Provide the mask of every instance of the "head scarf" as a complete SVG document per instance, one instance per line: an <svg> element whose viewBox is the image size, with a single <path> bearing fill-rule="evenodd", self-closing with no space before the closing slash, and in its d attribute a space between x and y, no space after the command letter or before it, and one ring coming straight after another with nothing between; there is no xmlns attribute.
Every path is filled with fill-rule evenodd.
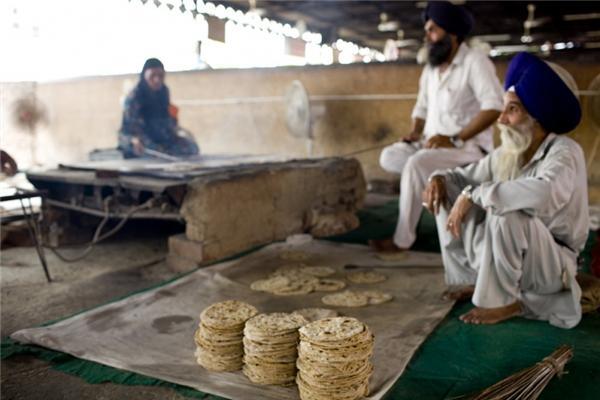
<svg viewBox="0 0 600 400"><path fill-rule="evenodd" d="M575 94L550 65L535 56L528 53L523 52L518 54L511 60L506 74L505 89L512 88L529 114L538 121L547 132L553 132L559 134L566 133L574 129L579 123L581 119L581 107Z"/></svg>
<svg viewBox="0 0 600 400"><path fill-rule="evenodd" d="M160 68L164 69L162 62L156 58L151 58L146 61L140 74L140 78L134 90L134 97L136 101L138 101L141 107L141 113L144 119L162 118L166 118L169 116L168 109L170 100L168 88L164 85L157 91L152 90L145 81L144 75L147 69L154 68Z"/></svg>
<svg viewBox="0 0 600 400"><path fill-rule="evenodd" d="M423 24L430 19L449 33L464 37L470 33L474 24L474 20L472 14L467 10L464 7L455 5L447 1L429 1L422 15Z"/></svg>

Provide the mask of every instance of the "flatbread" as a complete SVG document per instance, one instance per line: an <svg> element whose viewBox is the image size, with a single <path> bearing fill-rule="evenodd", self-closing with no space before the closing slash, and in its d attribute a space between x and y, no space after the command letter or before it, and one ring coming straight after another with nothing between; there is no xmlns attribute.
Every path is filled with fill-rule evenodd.
<svg viewBox="0 0 600 400"><path fill-rule="evenodd" d="M219 329L236 328L240 326L243 326L246 321L257 314L258 314L258 310L250 304L235 300L229 300L213 304L201 312L200 319L204 325L214 328Z"/></svg>
<svg viewBox="0 0 600 400"><path fill-rule="evenodd" d="M362 293L368 297L368 303L371 305L375 305L385 303L390 301L393 299L393 295L390 294L382 291L376 290L370 290L366 291L362 291Z"/></svg>
<svg viewBox="0 0 600 400"><path fill-rule="evenodd" d="M301 314L275 313L269 314L260 314L248 320L244 329L244 359L243 373L253 382L259 384L265 384L288 385L293 384L296 373L297 347L299 339L298 329L309 322Z"/></svg>
<svg viewBox="0 0 600 400"><path fill-rule="evenodd" d="M306 325L299 330L301 340L298 347L298 359L296 363L298 370L296 381L299 391L301 400L352 400L359 399L368 394L369 380L373 372L373 366L370 360L373 352L374 340L367 326L355 318L349 317L333 317L316 321Z"/></svg>
<svg viewBox="0 0 600 400"><path fill-rule="evenodd" d="M350 282L355 283L377 283L385 281L388 277L386 275L379 273L375 271L355 271L347 273L347 278Z"/></svg>
<svg viewBox="0 0 600 400"><path fill-rule="evenodd" d="M269 278L256 281L251 284L251 289L256 290L263 291L282 296L297 295L304 295L313 292L319 281L319 278L304 273L296 266L291 267L287 266L279 269L272 274Z"/></svg>
<svg viewBox="0 0 600 400"><path fill-rule="evenodd" d="M327 277L332 275L335 274L336 270L334 268L326 266L303 266L305 267L300 267L300 271L307 274L317 277L324 278L322 277Z"/></svg>
<svg viewBox="0 0 600 400"><path fill-rule="evenodd" d="M340 290L346 287L346 283L343 280L326 278L322 278L315 284L314 289L316 291L335 291Z"/></svg>
<svg viewBox="0 0 600 400"><path fill-rule="evenodd" d="M323 319L327 318L338 317L338 312L334 310L323 308L306 308L304 309L295 310L292 314L299 314L303 316L308 322L312 322Z"/></svg>
<svg viewBox="0 0 600 400"><path fill-rule="evenodd" d="M322 302L327 305L333 306L346 307L360 307L368 305L368 297L362 293L348 290L341 292L327 295L322 298Z"/></svg>
<svg viewBox="0 0 600 400"><path fill-rule="evenodd" d="M272 334L277 333L285 333L298 330L299 328L308 323L301 315L296 315L288 313L271 313L269 314L260 314L248 320L244 329L244 333L256 331L262 333L268 333Z"/></svg>
<svg viewBox="0 0 600 400"><path fill-rule="evenodd" d="M258 280L253 282L250 286L251 289L257 291L273 292L274 291L284 289L290 285L290 278L283 276L276 276L265 279Z"/></svg>
<svg viewBox="0 0 600 400"><path fill-rule="evenodd" d="M360 322L358 319L350 317L332 317L310 323L300 328L299 332L302 339L309 341L312 343L333 342L337 342L349 339L362 333L367 329L364 323Z"/></svg>

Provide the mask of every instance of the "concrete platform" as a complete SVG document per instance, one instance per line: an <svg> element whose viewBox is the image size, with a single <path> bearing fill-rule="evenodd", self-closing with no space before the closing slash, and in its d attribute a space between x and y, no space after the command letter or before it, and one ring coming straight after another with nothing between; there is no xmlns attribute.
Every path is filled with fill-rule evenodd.
<svg viewBox="0 0 600 400"><path fill-rule="evenodd" d="M74 222L70 214L89 215L100 217L138 218L185 221L187 240L199 243L198 247L175 255L194 261L209 261L229 256L256 246L284 239L289 235L308 232L318 237L342 234L356 228L359 223L355 213L363 205L366 192L366 184L360 163L355 159L337 157L275 161L269 159L262 161L231 156L223 159L204 159L167 163L159 163L137 159L75 164L54 170L27 173L27 177L38 189L46 191L43 212L47 237L46 242L56 245L71 242L70 238L80 238L86 235L78 231L71 235L65 231L86 224ZM170 264L181 264L181 260L176 260Z"/></svg>

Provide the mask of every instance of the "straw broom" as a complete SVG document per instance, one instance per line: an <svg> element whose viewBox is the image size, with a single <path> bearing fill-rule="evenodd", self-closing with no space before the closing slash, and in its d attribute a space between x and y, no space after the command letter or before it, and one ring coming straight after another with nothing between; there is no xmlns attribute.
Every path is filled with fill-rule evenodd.
<svg viewBox="0 0 600 400"><path fill-rule="evenodd" d="M549 382L555 375L562 376L565 364L573 357L572 347L567 345L562 345L551 354L533 366L520 371L493 385L471 398L473 400L530 400L537 399Z"/></svg>

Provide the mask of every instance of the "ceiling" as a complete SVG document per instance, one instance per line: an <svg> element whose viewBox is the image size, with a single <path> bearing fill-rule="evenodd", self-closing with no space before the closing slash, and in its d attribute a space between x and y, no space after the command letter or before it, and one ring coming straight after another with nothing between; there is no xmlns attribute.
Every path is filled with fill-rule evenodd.
<svg viewBox="0 0 600 400"><path fill-rule="evenodd" d="M394 39L398 47L414 52L420 47L423 36L423 24L420 16L427 2L421 1L404 1L296 0L292 1L272 0L216 0L215 3L245 11L257 9L264 17L294 26L299 21L303 21L309 31L322 33L324 43L334 43L338 38L383 51L387 39ZM481 38L497 50L499 55L522 50L510 46L540 46L544 44L555 53L569 54L578 53L593 54L596 58L600 53L600 1L462 1L465 7L475 15L475 26L471 36L485 36ZM382 21L382 12L385 16L391 31L382 31L377 28ZM525 37L525 21L529 19L529 37ZM528 5L536 6L533 14L529 16Z"/></svg>

